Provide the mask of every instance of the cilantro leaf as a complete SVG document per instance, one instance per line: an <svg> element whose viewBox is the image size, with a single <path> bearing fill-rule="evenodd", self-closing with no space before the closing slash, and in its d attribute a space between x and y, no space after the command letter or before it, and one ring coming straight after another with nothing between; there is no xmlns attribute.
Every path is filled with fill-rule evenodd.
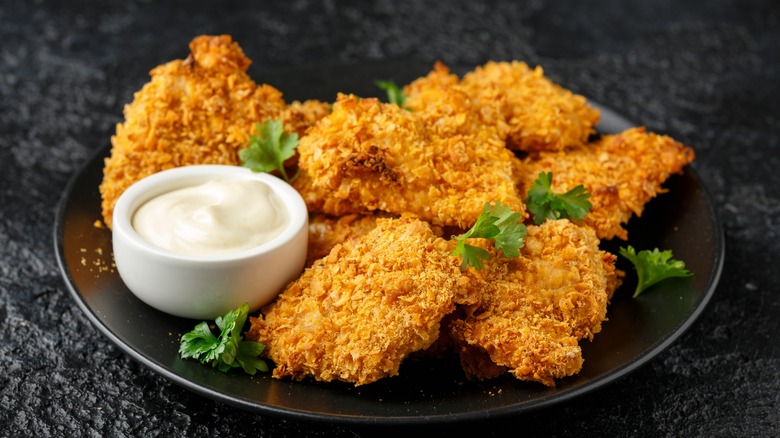
<svg viewBox="0 0 780 438"><path fill-rule="evenodd" d="M264 360L258 358L264 349L264 345L253 341L244 341L241 333L248 314L248 302L236 309L228 312L224 315L216 318L215 323L220 331L219 337L214 336L207 322L201 322L191 331L181 336L179 351L180 355L183 359L190 358L197 359L203 364L210 363L221 371L226 372L232 368L240 367L247 373L253 375L258 371L268 372L268 367Z"/></svg>
<svg viewBox="0 0 780 438"><path fill-rule="evenodd" d="M570 218L576 221L584 218L593 206L588 200L591 196L581 184L562 194L556 193L551 190L552 178L552 172L541 172L529 190L526 200L527 208L533 215L534 224L539 225L548 219L555 220L563 218Z"/></svg>
<svg viewBox="0 0 780 438"><path fill-rule="evenodd" d="M479 271L484 266L482 261L490 258L489 252L482 248L467 244L466 240L470 238L485 238L493 240L495 247L503 252L506 257L519 257L519 249L523 247L527 229L521 221L523 217L518 213L514 212L508 207L497 202L491 207L489 203L485 203L483 210L476 222L467 232L460 236L452 236L456 241L456 246L451 255L456 256L461 256L462 260L461 269L472 266Z"/></svg>
<svg viewBox="0 0 780 438"><path fill-rule="evenodd" d="M633 263L638 275L638 284L633 296L635 298L645 290L651 286L665 279L675 277L689 277L694 274L686 269L683 261L672 259L672 250L660 251L657 247L653 251L647 250L642 250L637 253L630 244L627 248L619 247L619 253L624 257Z"/></svg>
<svg viewBox="0 0 780 438"><path fill-rule="evenodd" d="M288 134L284 131L281 119L267 121L262 124L255 124L257 134L250 135L248 147L239 151L239 156L243 166L249 168L255 172L270 172L276 170L280 173L285 181L289 181L284 165L285 160L292 157L298 144L298 138L297 133Z"/></svg>
<svg viewBox="0 0 780 438"><path fill-rule="evenodd" d="M387 93L387 99L389 103L396 104L403 109L406 101L406 96L403 92L402 88L398 86L395 82L387 80L375 80L374 83L376 85Z"/></svg>

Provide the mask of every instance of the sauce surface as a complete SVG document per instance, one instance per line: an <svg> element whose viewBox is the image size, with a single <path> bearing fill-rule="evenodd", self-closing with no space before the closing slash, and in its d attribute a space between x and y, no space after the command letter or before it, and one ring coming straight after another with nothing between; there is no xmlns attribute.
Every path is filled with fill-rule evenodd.
<svg viewBox="0 0 780 438"><path fill-rule="evenodd" d="M289 214L283 203L268 185L260 181L249 179L214 179L201 184L167 192L146 202L133 215L132 226L143 239L154 245L177 253L189 255L218 255L234 253L254 248L271 240L282 232L290 222Z"/></svg>

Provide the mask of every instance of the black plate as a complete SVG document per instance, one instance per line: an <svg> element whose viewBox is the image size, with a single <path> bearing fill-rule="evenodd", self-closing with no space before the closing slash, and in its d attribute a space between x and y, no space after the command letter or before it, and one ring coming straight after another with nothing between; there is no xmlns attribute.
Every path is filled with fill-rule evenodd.
<svg viewBox="0 0 780 438"><path fill-rule="evenodd" d="M508 376L485 382L466 381L456 361L410 360L403 364L399 376L358 387L342 383L295 382L274 380L267 375L248 376L240 372L224 373L191 360L181 360L177 353L179 336L192 329L196 321L169 316L142 303L125 286L112 266L110 231L93 226L100 217L99 183L102 179L103 158L110 152L108 146L99 150L71 180L61 200L54 230L55 247L61 272L75 300L92 322L112 341L132 357L168 379L199 394L252 412L288 418L358 424L405 424L475 420L532 410L561 402L608 384L640 367L671 344L693 323L713 294L721 272L724 255L724 238L712 201L697 174L690 168L666 182L669 191L649 203L642 217L629 223L630 242L636 249L668 248L696 274L693 278L672 280L632 300L633 273L629 266L619 265L628 272L627 282L616 293L608 312L609 319L593 342L583 341L584 367L578 375L561 380L555 389L520 381ZM253 76L286 92L287 100L313 98L332 101L337 91L349 91L364 96L379 95L372 79L392 79L401 85L427 72L431 66L418 63L368 63L352 66L311 68L305 71L261 72ZM617 132L634 125L608 109L603 107L601 132ZM606 242L607 249L614 251L621 242Z"/></svg>

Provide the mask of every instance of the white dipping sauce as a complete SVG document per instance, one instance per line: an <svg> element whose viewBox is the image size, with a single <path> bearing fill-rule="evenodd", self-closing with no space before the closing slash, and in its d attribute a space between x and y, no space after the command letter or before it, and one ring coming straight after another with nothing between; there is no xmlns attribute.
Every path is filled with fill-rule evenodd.
<svg viewBox="0 0 780 438"><path fill-rule="evenodd" d="M178 253L189 255L219 255L239 252L256 247L271 240L282 232L290 222L289 215L283 203L268 185L260 181L249 179L214 179L202 184L171 191L149 200L136 211L132 219L132 226L141 237L153 245Z"/></svg>

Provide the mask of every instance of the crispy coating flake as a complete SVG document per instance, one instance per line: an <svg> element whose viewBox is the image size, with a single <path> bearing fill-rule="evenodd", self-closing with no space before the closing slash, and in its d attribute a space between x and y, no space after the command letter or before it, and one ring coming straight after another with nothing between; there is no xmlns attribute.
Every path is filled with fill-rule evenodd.
<svg viewBox="0 0 780 438"><path fill-rule="evenodd" d="M381 378L397 375L402 360L412 353L430 346L438 337L441 319L455 308L454 300L462 280L457 259L449 256L447 243L434 235L427 223L406 217L398 219L377 219L376 228L360 238L350 240L335 246L328 256L315 262L300 278L289 285L275 302L264 308L262 318L250 317L251 327L246 338L266 344L268 357L276 364L272 377L301 379L309 377L322 381L340 380L360 385L371 383Z"/></svg>
<svg viewBox="0 0 780 438"><path fill-rule="evenodd" d="M463 76L462 85L466 92L481 105L493 108L503 115L506 124L507 144L510 148L524 151L557 150L567 147L582 145L594 131L600 117L599 110L589 105L584 97L573 93L549 80L545 75L541 67L531 68L525 63L516 61L508 62L498 62L490 61Z"/></svg>
<svg viewBox="0 0 780 438"><path fill-rule="evenodd" d="M567 220L557 220L530 227L520 258L506 259L491 249L492 257L481 271L468 270L472 279L470 288L476 288L477 304L465 307L465 317L449 324L452 335L461 345L461 361L467 376L473 379L491 378L507 370L518 379L539 382L553 387L556 379L572 375L580 370L583 362L579 340L585 338L590 339L601 330L601 324L606 318L607 304L617 284L614 266L615 256L599 249L599 241L591 229L578 226Z"/></svg>
<svg viewBox="0 0 780 438"><path fill-rule="evenodd" d="M457 76L451 73L448 67L440 62L436 62L433 69L429 74L414 81L404 87L404 93L407 97L405 105L433 131L436 137L443 139L454 137L460 138L464 141L477 142L477 141L502 144L508 128L504 121L503 115L490 106L478 105L461 85Z"/></svg>
<svg viewBox="0 0 780 438"><path fill-rule="evenodd" d="M670 137L651 133L640 127L629 129L617 135L606 135L587 147L555 152L543 152L526 157L520 170L522 191L526 193L541 172L553 172L552 191L565 192L581 183L591 194L592 209L581 223L595 229L598 237L602 239L620 238L627 239L627 232L623 226L633 215L641 216L645 204L664 190L662 184L670 175L682 172L683 168L694 159L694 150L677 142Z"/></svg>
<svg viewBox="0 0 780 438"><path fill-rule="evenodd" d="M385 216L377 214L363 215L353 214L337 217L312 212L309 216L309 235L306 267L310 266L317 260L329 254L333 247L350 239L359 237L366 234L375 228L377 218Z"/></svg>
<svg viewBox="0 0 780 438"><path fill-rule="evenodd" d="M239 164L238 151L247 146L249 135L254 132L254 125L273 118L282 118L287 130L303 133L310 124L328 112L327 104L311 101L287 106L280 91L269 85L258 85L245 73L251 62L229 36L199 36L190 43L191 54L184 60L175 60L157 67L150 72L151 81L135 94L133 102L124 108L125 121L117 125L115 134L111 139L112 147L111 156L105 160L104 177L100 187L103 220L109 228L112 224L113 208L118 198L132 183L159 171L179 166L195 164Z"/></svg>
<svg viewBox="0 0 780 438"><path fill-rule="evenodd" d="M379 210L399 215L412 215L438 226L470 227L482 211L485 202L499 201L517 211L525 211L515 184L514 173L519 163L498 137L491 135L489 130L471 131L477 124L467 112L454 110L451 115L441 115L439 128L428 126L429 119L391 104L382 103L373 98L362 98L341 94L334 105L332 113L318 122L301 141L298 147L300 174L293 183L303 195L310 210L339 215Z"/></svg>
<svg viewBox="0 0 780 438"><path fill-rule="evenodd" d="M416 117L420 118L432 133L437 151L459 150L470 145L475 148L474 154L479 156L479 160L489 162L491 168L500 165L500 171L510 170L515 176L521 164L520 160L513 154L508 154L497 145L506 145L505 140L508 128L501 114L492 107L480 105L464 91L457 76L451 73L448 67L440 62L436 62L433 69L429 74L414 81L404 87L404 92L407 97L405 107L411 109ZM524 214L525 205L518 204L513 207L514 211ZM495 171L488 168L484 171Z"/></svg>

